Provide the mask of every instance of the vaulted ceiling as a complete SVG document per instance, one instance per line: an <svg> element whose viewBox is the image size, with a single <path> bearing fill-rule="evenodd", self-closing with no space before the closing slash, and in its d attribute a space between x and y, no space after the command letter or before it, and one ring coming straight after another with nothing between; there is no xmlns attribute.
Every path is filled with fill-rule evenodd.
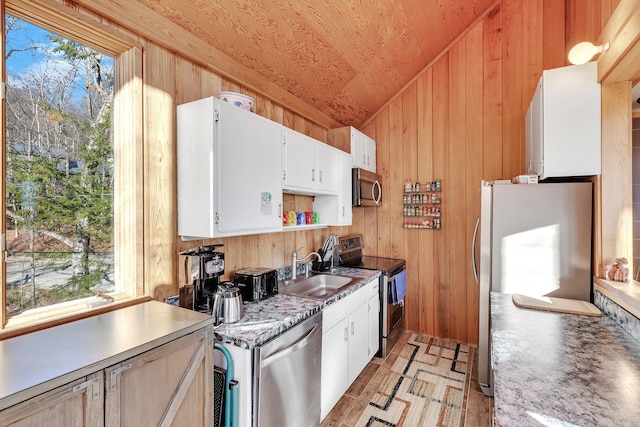
<svg viewBox="0 0 640 427"><path fill-rule="evenodd" d="M108 3L117 4L122 17L139 15L146 9L206 42L225 63L238 63L238 70L247 70L269 82L260 86L275 85L342 124L359 126L380 108L421 70L433 60L472 23L485 13L496 0L167 0L89 1L79 0L88 7ZM242 82L242 76L225 76Z"/></svg>

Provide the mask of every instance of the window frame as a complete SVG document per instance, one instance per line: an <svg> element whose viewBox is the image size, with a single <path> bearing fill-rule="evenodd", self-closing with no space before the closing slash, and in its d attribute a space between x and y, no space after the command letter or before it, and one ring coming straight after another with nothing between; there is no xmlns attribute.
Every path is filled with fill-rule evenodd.
<svg viewBox="0 0 640 427"><path fill-rule="evenodd" d="M52 305L7 318L6 307L6 262L0 262L1 291L0 340L102 313L149 300L144 288L143 211L144 146L143 141L143 52L140 42L130 35L106 23L99 17L72 5L42 3L32 0L0 0L1 25L4 29L6 13L110 55L114 58L115 75L113 129L114 157L114 256L115 281L118 287L111 301L96 296ZM5 143L6 134L5 99L3 95L0 105L2 147L0 155L0 173L3 177L0 181L0 207L6 212L5 166L6 162ZM6 217L2 215L1 224L3 261L6 258ZM3 89L6 81L5 63L3 59L0 68ZM3 30L1 50L3 58L5 43Z"/></svg>

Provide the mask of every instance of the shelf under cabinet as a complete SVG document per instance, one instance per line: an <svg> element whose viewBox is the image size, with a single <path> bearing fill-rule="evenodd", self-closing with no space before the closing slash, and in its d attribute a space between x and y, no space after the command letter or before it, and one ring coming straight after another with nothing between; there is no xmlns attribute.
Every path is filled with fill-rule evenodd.
<svg viewBox="0 0 640 427"><path fill-rule="evenodd" d="M282 231L297 231L308 230L326 228L329 226L326 224L302 224L304 225L299 225L283 226Z"/></svg>

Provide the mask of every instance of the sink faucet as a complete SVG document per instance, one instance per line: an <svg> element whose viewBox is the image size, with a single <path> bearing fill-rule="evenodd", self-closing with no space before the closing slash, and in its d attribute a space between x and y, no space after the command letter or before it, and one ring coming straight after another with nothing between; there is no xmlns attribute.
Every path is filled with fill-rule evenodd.
<svg viewBox="0 0 640 427"><path fill-rule="evenodd" d="M302 250L305 247L302 247L292 252L291 265L291 279L297 279L297 264L304 262L310 257L314 255L317 257L318 261L322 261L321 256L316 252L310 252L307 256L300 260L297 259L298 255L298 251ZM307 277L308 275L308 268L307 270Z"/></svg>

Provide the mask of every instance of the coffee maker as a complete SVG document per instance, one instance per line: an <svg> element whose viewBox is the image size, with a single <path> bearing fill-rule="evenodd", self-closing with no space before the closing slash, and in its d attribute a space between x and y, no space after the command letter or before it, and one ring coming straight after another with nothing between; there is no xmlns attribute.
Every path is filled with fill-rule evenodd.
<svg viewBox="0 0 640 427"><path fill-rule="evenodd" d="M205 246L198 247L180 254L181 276L180 283L185 283L180 289L180 306L189 309L209 314L212 313L214 297L220 283L220 279L224 273L224 253L216 251L216 248L224 246L221 244Z"/></svg>

